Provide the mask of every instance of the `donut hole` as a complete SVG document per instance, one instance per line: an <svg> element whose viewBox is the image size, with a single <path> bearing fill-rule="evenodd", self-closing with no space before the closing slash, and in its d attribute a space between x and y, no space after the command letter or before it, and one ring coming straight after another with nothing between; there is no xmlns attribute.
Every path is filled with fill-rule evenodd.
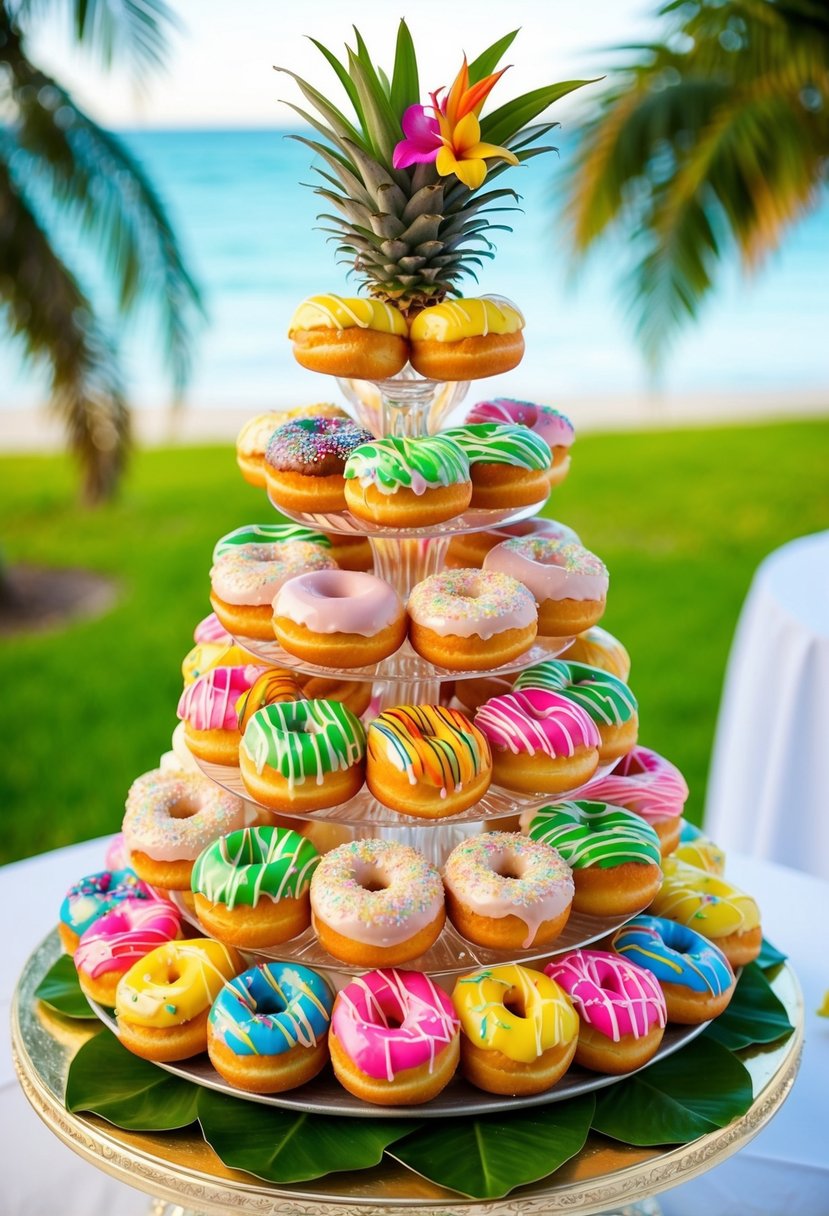
<svg viewBox="0 0 829 1216"><path fill-rule="evenodd" d="M175 801L170 808L169 813L170 818L175 819L188 819L198 814L200 810L199 805L188 795L184 795Z"/></svg>
<svg viewBox="0 0 829 1216"><path fill-rule="evenodd" d="M522 1018L526 1017L527 1013L524 995L518 987L512 987L505 995L503 999L503 1003L508 1012Z"/></svg>
<svg viewBox="0 0 829 1216"><path fill-rule="evenodd" d="M361 888L370 893L374 893L386 890L390 885L387 878L376 867L367 867L357 874L357 881Z"/></svg>
<svg viewBox="0 0 829 1216"><path fill-rule="evenodd" d="M499 859L493 867L494 873L503 878L511 880L520 880L523 876L523 868L515 857L507 855Z"/></svg>
<svg viewBox="0 0 829 1216"><path fill-rule="evenodd" d="M256 1002L256 1012L257 1016L272 1016L282 1014L287 1009L287 1002L275 992L269 992Z"/></svg>
<svg viewBox="0 0 829 1216"><path fill-rule="evenodd" d="M175 983L181 978L181 973L179 967L174 963L170 963L167 968L166 977L166 982L169 986Z"/></svg>

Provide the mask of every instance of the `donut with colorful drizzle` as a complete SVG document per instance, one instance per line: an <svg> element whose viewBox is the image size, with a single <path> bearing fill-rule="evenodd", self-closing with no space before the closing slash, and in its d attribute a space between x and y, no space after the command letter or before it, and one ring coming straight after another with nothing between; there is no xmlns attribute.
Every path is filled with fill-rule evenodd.
<svg viewBox="0 0 829 1216"><path fill-rule="evenodd" d="M80 986L89 998L111 1008L114 1004L117 984L121 977L132 965L158 946L181 937L181 914L175 906L163 900L130 898L121 901L97 920L84 932L74 953L74 960Z"/></svg>
<svg viewBox="0 0 829 1216"><path fill-rule="evenodd" d="M453 1002L461 1024L461 1066L465 1077L479 1088L492 1093L517 1096L542 1092L552 1087L566 1071L575 1054L579 1025L572 1003L561 987L543 973L513 964L479 970L458 980L453 991Z"/></svg>
<svg viewBox="0 0 829 1216"><path fill-rule="evenodd" d="M469 505L472 493L469 462L460 445L442 435L408 437L388 436L363 443L352 451L345 465L345 498L348 508L356 518L380 525L405 528L430 526L452 518L462 513Z"/></svg>
<svg viewBox="0 0 829 1216"><path fill-rule="evenodd" d="M409 639L414 649L425 658L439 666L457 670L479 670L496 667L521 655L532 645L537 631L537 611L532 595L522 584L508 576L485 576L480 570L449 570L426 578L415 586L408 599Z"/></svg>
<svg viewBox="0 0 829 1216"><path fill-rule="evenodd" d="M762 944L762 931L758 905L752 897L714 874L707 873L672 857L663 861L664 880L649 909L651 913L692 927L719 948L733 967L745 966L759 955Z"/></svg>
<svg viewBox="0 0 829 1216"><path fill-rule="evenodd" d="M131 867L126 866L119 868L109 868L83 877L69 888L61 904L59 915L59 934L64 950L72 955L79 944L80 937L100 918L126 899L148 900L153 898L152 892Z"/></svg>
<svg viewBox="0 0 829 1216"><path fill-rule="evenodd" d="M459 1023L450 998L424 973L383 968L355 979L337 994L332 1015L329 1042L335 1075L346 1090L366 1101L385 1106L414 1105L428 1101L442 1091L454 1074L459 1060Z"/></svg>
<svg viewBox="0 0 829 1216"><path fill-rule="evenodd" d="M579 663L560 660L549 660L521 672L513 686L515 691L537 688L559 693L583 708L595 723L600 736L599 764L615 762L635 745L638 731L638 707L636 699L625 683L607 672Z"/></svg>
<svg viewBox="0 0 829 1216"><path fill-rule="evenodd" d="M265 523L243 525L220 538L215 544L212 557L214 563L227 554L235 553L239 548L254 545L297 543L307 543L316 545L327 550L331 549L331 541L324 533L297 523Z"/></svg>
<svg viewBox="0 0 829 1216"><path fill-rule="evenodd" d="M385 805L402 813L428 818L440 818L456 814L472 806L481 799L490 785L492 766L491 754L486 738L461 712L444 706L396 706L383 712L370 723L367 736L366 782L373 795Z"/></svg>
<svg viewBox="0 0 829 1216"><path fill-rule="evenodd" d="M652 972L660 984L666 1001L668 1021L683 1024L698 1024L718 1016L728 1006L737 981L731 967L724 955L716 946L687 926L664 918L638 915L614 933L610 945L615 953Z"/></svg>
<svg viewBox="0 0 829 1216"><path fill-rule="evenodd" d="M310 811L338 805L354 796L363 785L365 765L365 730L359 720L340 702L321 700L272 703L256 711L248 721L239 751L241 776L247 790L257 802L272 809Z"/></svg>
<svg viewBox="0 0 829 1216"><path fill-rule="evenodd" d="M497 831L476 835L455 846L444 864L443 877L449 917L456 929L471 942L497 949L526 949L551 943L561 934L569 917L574 895L574 885L570 868L555 849L520 834Z"/></svg>
<svg viewBox="0 0 829 1216"><path fill-rule="evenodd" d="M266 1093L284 1092L307 1082L319 1073L328 1061L327 1040L334 997L327 983L318 973L302 965L272 962L255 966L225 984L213 1004L208 1019L207 1048L210 1059L219 1074L232 1085L249 1092Z"/></svg>
<svg viewBox="0 0 829 1216"><path fill-rule="evenodd" d="M444 891L438 871L416 850L406 845L390 841L370 839L346 842L324 855L310 883L313 924L321 944L335 958L357 967L397 966L418 957L430 948L440 933L445 920Z"/></svg>
<svg viewBox="0 0 829 1216"><path fill-rule="evenodd" d="M599 733L593 721L583 709L559 694L536 689L510 693L492 698L481 705L475 716L475 724L489 740L493 755L493 780L506 788L526 793L559 793L579 787L593 775L598 763Z"/></svg>
<svg viewBox="0 0 829 1216"><path fill-rule="evenodd" d="M665 999L659 984L651 972L609 952L590 950L577 950L551 960L544 971L563 988L574 1004L580 1023L575 1059L577 1064L594 1071L620 1075L641 1067L651 1059L661 1045L667 1018Z"/></svg>
<svg viewBox="0 0 829 1216"><path fill-rule="evenodd" d="M268 669L263 666L248 664L244 666L220 666L207 671L184 689L177 705L177 716L184 724L185 738L190 751L201 760L224 765L237 765L241 736L238 724L237 702Z"/></svg>
<svg viewBox="0 0 829 1216"><path fill-rule="evenodd" d="M635 746L619 761L611 772L592 781L583 793L586 798L610 803L633 811L653 827L659 837L663 856L675 851L679 840L681 816L689 793L687 783L678 768L658 753L645 747Z"/></svg>
<svg viewBox="0 0 829 1216"><path fill-rule="evenodd" d="M213 937L240 948L255 949L274 946L297 936L310 925L310 884L313 873L320 860L318 852L311 842L297 832L286 828L264 826L243 829L221 837L206 848L195 861L191 881L195 908L204 929Z"/></svg>
<svg viewBox="0 0 829 1216"><path fill-rule="evenodd" d="M713 874L722 876L725 870L726 857L724 851L698 828L684 819L680 819L680 842L673 855L678 860Z"/></svg>
<svg viewBox="0 0 829 1216"><path fill-rule="evenodd" d="M464 381L482 378L511 370L521 361L524 351L523 329L525 321L521 312L512 302L501 296L488 295L477 298L445 300L418 313L409 328L411 365L421 376L438 381Z"/></svg>
<svg viewBox="0 0 829 1216"><path fill-rule="evenodd" d="M561 656L564 660L581 662L608 672L623 681L628 681L631 668L630 656L621 642L611 633L599 626L594 626L577 636Z"/></svg>
<svg viewBox="0 0 829 1216"><path fill-rule="evenodd" d="M372 438L371 433L358 425L350 418L316 418L301 418L286 422L273 433L266 450L264 468L269 497L281 507L289 511L309 513L324 513L342 511L345 507L343 474L346 462L352 451Z"/></svg>
<svg viewBox="0 0 829 1216"><path fill-rule="evenodd" d="M545 440L525 428L494 423L480 423L446 429L442 434L457 443L467 456L470 465L472 486L471 506L476 509L490 509L526 506L546 501L549 490L548 474L552 464L551 452Z"/></svg>
<svg viewBox="0 0 829 1216"><path fill-rule="evenodd" d="M333 293L310 296L300 304L292 317L288 335L293 344L294 357L303 367L330 375L375 381L393 377L404 367L409 357L408 326L401 312L392 305L370 297L344 298Z"/></svg>
<svg viewBox="0 0 829 1216"><path fill-rule="evenodd" d="M469 412L466 419L467 423L481 423L485 422L508 423L526 427L544 439L552 451L553 461L549 474L550 485L557 485L566 477L570 467L570 449L575 439L575 428L567 416L555 408L507 398L498 398L477 403Z"/></svg>
<svg viewBox="0 0 829 1216"><path fill-rule="evenodd" d="M654 831L632 812L603 803L578 800L564 802L529 813L528 836L557 850L572 870L575 887L574 910L589 915L607 917L628 915L644 909L659 889L662 877L659 842Z"/></svg>
<svg viewBox="0 0 829 1216"><path fill-rule="evenodd" d="M124 1047L143 1058L158 1062L169 1062L189 1058L206 1050L208 1017L212 1003L227 982L245 968L242 957L232 948L210 939L190 939L166 943L146 954L124 974L117 985L115 1004L118 1037Z"/></svg>
<svg viewBox="0 0 829 1216"><path fill-rule="evenodd" d="M536 599L539 615L539 633L545 636L564 637L582 632L599 622L605 610L609 579L608 571L601 559L580 544L558 541L539 536L527 536L506 541L492 548L484 559L483 570L511 575L527 586Z"/></svg>
<svg viewBox="0 0 829 1216"><path fill-rule="evenodd" d="M386 581L364 572L339 570L307 572L283 584L273 603L273 628L276 638L287 653L318 665L347 669L378 663L398 650L406 638L407 624L405 611L398 595Z"/></svg>

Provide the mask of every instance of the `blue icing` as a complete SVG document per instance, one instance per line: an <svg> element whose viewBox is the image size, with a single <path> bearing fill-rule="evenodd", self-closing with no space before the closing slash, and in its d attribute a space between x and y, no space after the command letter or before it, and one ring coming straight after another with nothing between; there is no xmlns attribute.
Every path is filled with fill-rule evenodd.
<svg viewBox="0 0 829 1216"><path fill-rule="evenodd" d="M696 992L719 996L733 984L733 974L725 957L717 947L687 926L662 918L641 915L634 918L613 936L613 950L618 954L650 971L660 983L675 983Z"/></svg>
<svg viewBox="0 0 829 1216"><path fill-rule="evenodd" d="M306 967L276 962L256 966L227 982L213 1004L209 1017L212 1033L237 1055L273 1056L288 1052L296 1046L314 1047L328 1030L333 1002L332 992L320 975Z"/></svg>
<svg viewBox="0 0 829 1216"><path fill-rule="evenodd" d="M83 877L69 889L60 907L60 921L79 936L97 920L124 899L131 898L146 899L151 898L149 890L131 868L112 871L106 870Z"/></svg>
<svg viewBox="0 0 829 1216"><path fill-rule="evenodd" d="M683 844L692 842L701 839L705 839L702 830L690 822L683 819L680 834L680 843Z"/></svg>

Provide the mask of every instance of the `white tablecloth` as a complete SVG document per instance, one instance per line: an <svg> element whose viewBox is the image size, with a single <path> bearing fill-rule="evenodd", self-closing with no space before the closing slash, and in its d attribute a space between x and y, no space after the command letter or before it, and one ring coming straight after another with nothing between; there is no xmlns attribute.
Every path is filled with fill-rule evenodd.
<svg viewBox="0 0 829 1216"><path fill-rule="evenodd" d="M755 858L729 857L728 874L735 882L761 897L766 935L790 956L804 990L807 1026L803 1066L791 1096L773 1122L738 1155L701 1178L664 1194L661 1199L665 1216L828 1216L829 1210L829 1154L827 1150L827 1095L829 1091L829 1022L814 1015L829 981L829 959L825 933L816 928L816 918L829 907L829 884ZM0 1213L11 1216L144 1216L149 1205L144 1194L114 1181L78 1157L48 1132L29 1106L14 1078L7 1037L0 1049ZM67 887L79 877L102 867L106 841L87 842L0 869L0 922L8 928L0 962L0 1015L8 1026L9 1006L17 977L30 952L55 923L57 910Z"/></svg>
<svg viewBox="0 0 829 1216"><path fill-rule="evenodd" d="M829 531L794 541L769 556L758 569L742 611L729 660L712 761L705 820L706 831L724 848L771 859L829 880Z"/></svg>

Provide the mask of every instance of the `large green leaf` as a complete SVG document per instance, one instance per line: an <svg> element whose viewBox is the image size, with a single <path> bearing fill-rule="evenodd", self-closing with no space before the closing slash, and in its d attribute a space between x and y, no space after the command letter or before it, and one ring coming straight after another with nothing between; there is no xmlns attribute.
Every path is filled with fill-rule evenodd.
<svg viewBox="0 0 829 1216"><path fill-rule="evenodd" d="M750 1108L753 1095L750 1075L738 1058L719 1044L702 1035L679 1052L598 1093L593 1129L625 1143L642 1146L686 1142L726 1125Z"/></svg>
<svg viewBox="0 0 829 1216"><path fill-rule="evenodd" d="M522 128L532 121L558 99L581 87L595 81L589 80L573 80L542 87L511 100L483 118L480 123L482 140L496 144L502 144Z"/></svg>
<svg viewBox="0 0 829 1216"><path fill-rule="evenodd" d="M773 991L763 972L755 962L743 969L729 1007L711 1025L706 1032L706 1037L714 1039L733 1052L754 1044L766 1044L792 1033L794 1029L788 1018L785 1007Z"/></svg>
<svg viewBox="0 0 829 1216"><path fill-rule="evenodd" d="M787 955L778 950L775 946L764 938L762 942L760 954L755 961L757 966L765 972L773 969L786 961Z"/></svg>
<svg viewBox="0 0 829 1216"><path fill-rule="evenodd" d="M378 1164L387 1145L419 1127L418 1121L376 1118L340 1118L308 1114L248 1102L203 1089L199 1095L198 1116L205 1138L225 1164L275 1183L299 1182L338 1172L364 1169Z"/></svg>
<svg viewBox="0 0 829 1216"><path fill-rule="evenodd" d="M419 79L416 53L412 37L405 20L401 19L399 24L390 94L391 107L395 114L401 117L408 107L419 102Z"/></svg>
<svg viewBox="0 0 829 1216"><path fill-rule="evenodd" d="M35 990L35 997L65 1016L72 1018L90 1019L96 1017L80 987L72 958L68 955L61 955L43 977Z"/></svg>
<svg viewBox="0 0 829 1216"><path fill-rule="evenodd" d="M364 126L364 120L358 93L345 67L327 47L315 38L311 37L309 39L325 58L336 74L348 96L359 122Z"/></svg>
<svg viewBox="0 0 829 1216"><path fill-rule="evenodd" d="M165 1131L189 1126L196 1120L199 1088L130 1053L110 1031L104 1031L84 1044L72 1061L67 1078L65 1100L68 1111L92 1111L120 1128L142 1131Z"/></svg>
<svg viewBox="0 0 829 1216"><path fill-rule="evenodd" d="M473 1198L492 1199L506 1195L516 1187L547 1176L580 1151L586 1141L594 1111L594 1097L588 1096L500 1117L490 1116L431 1121L394 1148L389 1155L428 1179Z"/></svg>
<svg viewBox="0 0 829 1216"><path fill-rule="evenodd" d="M515 29L498 40L488 47L474 60L468 65L469 79L471 84L475 83L494 72L503 56L514 40L520 29Z"/></svg>

